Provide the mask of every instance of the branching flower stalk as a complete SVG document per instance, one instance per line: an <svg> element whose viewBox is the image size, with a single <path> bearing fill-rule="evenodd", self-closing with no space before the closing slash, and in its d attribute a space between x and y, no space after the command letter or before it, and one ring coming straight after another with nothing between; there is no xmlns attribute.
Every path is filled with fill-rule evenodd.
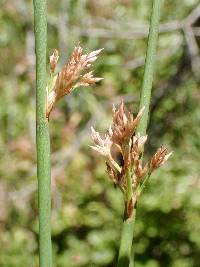
<svg viewBox="0 0 200 267"><path fill-rule="evenodd" d="M56 73L56 69L59 56L58 52L56 49L50 57L50 73L51 79L50 84L46 87L46 57L47 35L46 6L46 0L34 0L34 23L35 33L36 55L36 105L37 157L38 194L39 210L39 267L52 267L51 229L51 176L50 153L50 148L49 127L48 123L50 114L56 102L64 96L72 92L76 88L80 86L91 86L102 79L93 77L92 71L86 72L92 65L92 64L97 58L102 49L101 49L83 55L81 46L79 45L75 48L71 58L68 64L64 65L60 72Z"/></svg>
<svg viewBox="0 0 200 267"><path fill-rule="evenodd" d="M103 138L92 126L91 131L91 136L95 145L90 147L99 153L105 159L106 163L107 172L112 181L121 191L123 193L125 205L125 210L124 223L122 231L122 239L119 254L120 255L119 259L118 266L128 266L132 243L133 226L132 221L135 217L135 210L136 204L143 190L146 179L158 168L162 166L169 158L173 152L168 153L167 149L161 146L146 164L143 163L142 155L143 153L143 148L147 140L147 136L142 136L136 133L136 129L143 115L144 106L139 112L135 118L133 116L131 112L127 112L122 101L120 105L117 109L114 105L113 108L113 123L109 128ZM114 149L123 159L120 165L116 157L112 154Z"/></svg>

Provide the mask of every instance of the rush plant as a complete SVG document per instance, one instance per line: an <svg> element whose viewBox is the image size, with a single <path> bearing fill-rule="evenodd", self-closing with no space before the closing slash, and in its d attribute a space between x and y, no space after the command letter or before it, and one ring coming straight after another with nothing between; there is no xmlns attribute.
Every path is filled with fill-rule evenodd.
<svg viewBox="0 0 200 267"><path fill-rule="evenodd" d="M144 146L147 140L146 130L147 128L152 85L158 34L161 0L153 0L153 4L148 45L140 104L140 110L135 118L131 112L126 110L123 101L118 108L113 105L113 122L105 135L102 138L99 133L92 128L92 138L94 142L92 148L104 157L108 174L112 181L121 191L124 197L124 220L122 230L118 261L117 267L133 265L131 261L131 253L136 212L136 205L141 194L152 172L164 164L171 155L164 147L160 147L148 162L144 164L143 159ZM59 59L59 54L56 49L50 57L50 81L47 86L46 79L46 49L47 43L46 0L34 0L34 12L36 55L36 120L37 142L37 162L39 213L39 243L40 267L52 267L51 238L51 175L50 152L49 121L51 113L56 103L64 96L69 94L76 88L82 86L90 86L103 79L94 77L92 71L88 71L92 64L97 58L102 48L84 55L80 44L76 46L69 62L63 66L61 70L57 72L57 63ZM113 148L117 149L123 160L121 165L112 153Z"/></svg>

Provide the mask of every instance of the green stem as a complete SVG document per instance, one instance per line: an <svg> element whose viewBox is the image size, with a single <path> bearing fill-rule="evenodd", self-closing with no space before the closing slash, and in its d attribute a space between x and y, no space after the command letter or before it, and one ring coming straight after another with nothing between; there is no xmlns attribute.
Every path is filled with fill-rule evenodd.
<svg viewBox="0 0 200 267"><path fill-rule="evenodd" d="M47 34L46 4L46 0L34 0L34 19L35 39L36 61L36 131L37 153L37 166L38 188L39 216L39 257L40 267L51 267L52 265L51 231L51 181L50 158L50 150L49 127L47 119L45 118L46 78L46 56Z"/></svg>
<svg viewBox="0 0 200 267"><path fill-rule="evenodd" d="M162 0L153 0L152 14L151 17L150 28L148 40L148 44L146 57L142 88L140 100L140 108L144 107L145 105L145 109L141 119L137 128L137 133L140 133L141 135L145 135L146 133L148 123L149 113L149 108L150 104L152 87L153 81L153 77L155 66L156 54L158 37L159 29L159 22L160 18L161 4Z"/></svg>
<svg viewBox="0 0 200 267"><path fill-rule="evenodd" d="M129 267L134 267L134 250L132 245L131 255L130 258Z"/></svg>
<svg viewBox="0 0 200 267"><path fill-rule="evenodd" d="M135 215L136 211L135 208L132 212L131 217L128 217L127 212L127 207L132 199L133 194L132 185L132 178L130 170L128 170L126 175L127 181L127 203L125 203L125 212L124 210L125 218L123 224L123 228L122 230L120 247L119 251L118 262L117 266L119 267L124 266L128 266L130 260L132 244L133 236L133 232L135 220Z"/></svg>
<svg viewBox="0 0 200 267"><path fill-rule="evenodd" d="M135 223L136 209L134 209L130 218L127 218L124 220L122 232L120 246L118 260L117 267L128 267L129 265L131 254L132 243L133 237L134 225ZM126 210L126 207L125 208ZM125 212L126 214L126 211Z"/></svg>
<svg viewBox="0 0 200 267"><path fill-rule="evenodd" d="M145 178L144 180L137 190L137 195L139 196L142 192L146 185L146 184L150 177L150 174L148 174Z"/></svg>
<svg viewBox="0 0 200 267"><path fill-rule="evenodd" d="M144 71L143 82L141 93L140 102L140 110L145 105L145 109L142 117L138 125L136 132L142 134L140 135L145 135L147 130L149 115L149 111L153 81L153 76L155 67L156 53L158 40L159 26L161 8L161 4L162 0L153 0L153 4L151 18L149 34L148 40L148 44ZM134 267L134 252L132 248L131 258L133 259L130 262L130 267ZM149 177L150 176L148 176L144 183L141 185L140 190L140 194L143 189Z"/></svg>

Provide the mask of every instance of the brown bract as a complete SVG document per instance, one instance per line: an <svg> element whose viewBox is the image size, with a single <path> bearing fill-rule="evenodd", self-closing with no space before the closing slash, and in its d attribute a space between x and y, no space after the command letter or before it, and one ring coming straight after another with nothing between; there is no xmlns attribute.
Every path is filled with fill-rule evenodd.
<svg viewBox="0 0 200 267"><path fill-rule="evenodd" d="M59 60L59 55L58 50L55 49L53 53L50 57L50 68L51 74L54 74L56 66L57 66L58 58Z"/></svg>
<svg viewBox="0 0 200 267"><path fill-rule="evenodd" d="M119 184L118 183L118 176L116 170L107 162L106 161L107 172L109 176L115 185Z"/></svg>
<svg viewBox="0 0 200 267"><path fill-rule="evenodd" d="M80 45L75 47L75 48L68 64L65 65L59 73L52 77L52 81L50 93L49 91L47 97L46 117L49 118L51 112L56 102L65 95L71 93L71 91L80 86L90 86L103 79L94 77L92 71L82 74L85 71L92 66L92 64L97 58L102 49L95 50L87 54L83 54L83 51ZM50 57L50 66L51 74L54 74L59 56L57 50L54 50L53 54Z"/></svg>

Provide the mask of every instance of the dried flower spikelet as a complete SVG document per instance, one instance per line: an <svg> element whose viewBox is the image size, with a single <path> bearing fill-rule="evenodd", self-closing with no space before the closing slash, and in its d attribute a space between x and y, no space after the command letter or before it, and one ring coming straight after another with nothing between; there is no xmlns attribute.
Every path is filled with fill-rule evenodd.
<svg viewBox="0 0 200 267"><path fill-rule="evenodd" d="M133 170L136 177L135 178L134 186L137 186L138 182L142 182L141 181L145 176L148 172L147 164L143 169L142 164L141 155L143 150L144 144L145 144L147 140L147 136L140 136L140 134L138 134L134 136L133 135L129 142L129 150L125 149L123 149L124 162L124 166L127 168L131 167Z"/></svg>
<svg viewBox="0 0 200 267"><path fill-rule="evenodd" d="M156 152L152 158L149 165L150 173L164 164L169 158L172 154L173 152L168 153L167 149L162 146L156 151Z"/></svg>
<svg viewBox="0 0 200 267"><path fill-rule="evenodd" d="M48 98L46 112L46 117L49 118L51 111L58 100L64 96L68 94L76 88L80 86L87 86L92 85L103 79L94 77L91 71L82 75L82 72L88 69L97 58L102 49L96 50L87 54L82 54L82 49L80 45L75 47L70 60L68 64L64 65L62 69L56 76L56 80L52 89L48 94ZM58 53L56 49L53 54L50 58L51 73L54 73L56 66L58 58Z"/></svg>
<svg viewBox="0 0 200 267"><path fill-rule="evenodd" d="M53 53L50 57L50 70L52 74L54 74L57 64L59 58L59 54L58 50L55 49Z"/></svg>
<svg viewBox="0 0 200 267"><path fill-rule="evenodd" d="M92 126L91 129L91 137L95 144L95 146L91 146L92 150L93 149L103 156L109 158L111 157L111 150L112 142L107 134L104 139L100 136L99 132L95 131L95 130Z"/></svg>
<svg viewBox="0 0 200 267"><path fill-rule="evenodd" d="M122 101L118 109L113 105L113 124L109 130L109 134L113 142L121 146L125 144L129 143L129 140L134 133L143 113L144 109L144 107L143 107L135 118L133 116L131 112L125 112L124 104L123 101Z"/></svg>
<svg viewBox="0 0 200 267"><path fill-rule="evenodd" d="M147 163L144 167L142 167L142 163L141 160L136 160L135 162L134 171L136 176L139 180L140 183L149 172L149 167Z"/></svg>
<svg viewBox="0 0 200 267"><path fill-rule="evenodd" d="M92 71L88 73L87 73L81 77L79 82L75 84L74 88L72 89L74 89L81 86L89 86L95 84L95 83L100 81L104 78L93 77L93 71Z"/></svg>
<svg viewBox="0 0 200 267"><path fill-rule="evenodd" d="M138 153L139 154L141 154L142 151L145 143L146 143L147 139L147 135L143 136L140 136L140 134L136 134L138 135L132 137L131 148L132 146L132 151L134 151Z"/></svg>

